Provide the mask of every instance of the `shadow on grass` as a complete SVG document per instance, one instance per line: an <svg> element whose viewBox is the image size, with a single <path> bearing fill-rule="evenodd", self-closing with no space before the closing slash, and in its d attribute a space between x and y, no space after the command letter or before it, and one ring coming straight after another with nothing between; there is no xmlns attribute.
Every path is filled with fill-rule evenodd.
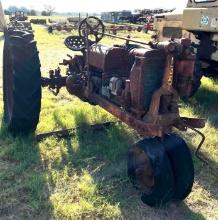
<svg viewBox="0 0 218 220"><path fill-rule="evenodd" d="M205 219L201 214L195 213L184 204L177 206L171 206L165 209L153 209L141 203L139 194L131 185L127 178L126 161L126 156L129 145L134 142L134 136L121 124L117 124L108 129L97 132L85 129L89 123L89 116L81 111L74 112L75 126L79 126L82 129L77 129L73 138L62 140L67 150L60 148L62 160L54 163L52 169L63 170L67 167L76 172L79 177L83 170L87 170L92 177L97 187L97 192L103 196L104 202L115 206L118 205L124 219L142 219L146 217L148 219ZM51 219L53 212L53 208L49 200L51 190L50 188L55 185L55 181L48 168L40 155L40 146L34 142L34 137L12 139L7 133L3 127L0 134L0 162L5 166L4 170L0 170L0 184L1 188L0 197L0 217L4 218L14 216L24 219ZM201 174L197 175L197 180L216 198L215 192L213 192L205 178L202 179ZM54 119L57 126L65 129L66 127L57 114L54 114Z"/></svg>
<svg viewBox="0 0 218 220"><path fill-rule="evenodd" d="M83 160L88 158L92 159L96 163L103 161L115 161L119 158L120 159L126 159L126 155L129 143L133 141L133 135L127 132L123 128L123 126L118 123L108 129L103 129L100 131L93 131L92 129L88 129L89 122L88 118L89 116L81 111L82 112L74 112L75 123L75 127L79 127L75 132L73 139L76 141L78 146L76 151L72 145L72 139L64 139L63 141L67 147L67 151L66 155L63 151L63 155L64 161L68 160L72 162L74 166L80 168L81 170L89 165L89 160ZM58 118L56 114L54 114L54 119L56 124L63 129L67 129L66 128L63 122Z"/></svg>
<svg viewBox="0 0 218 220"><path fill-rule="evenodd" d="M208 88L202 87L204 88L200 88L196 95L191 99L189 101L185 102L188 106L190 106L194 113L198 115L203 118L206 118L212 127L218 128L218 92L211 90L206 89ZM201 152L201 156L209 163L210 167L205 164L201 161L198 158L194 157L195 171L195 180L201 184L210 194L213 198L217 200L218 198L218 194L216 184L217 186L218 178L218 162L213 160L209 158L209 156ZM187 140L190 139L189 134L184 134L187 138ZM197 146L191 146L192 149L196 149ZM203 144L202 149L206 146L204 145ZM206 140L205 144L207 141L207 135ZM215 150L216 146L214 146ZM211 154L214 152L210 152ZM200 143L200 138L199 141ZM213 144L215 143L210 143Z"/></svg>
<svg viewBox="0 0 218 220"><path fill-rule="evenodd" d="M18 137L14 138L8 134L2 123L2 127L0 133L0 219L50 219L52 215L52 207L49 201L49 192L46 177L46 171L44 170L42 161L40 156L38 144L34 140L34 136L24 137Z"/></svg>
<svg viewBox="0 0 218 220"><path fill-rule="evenodd" d="M200 88L199 90L193 98L185 102L185 104L186 104L192 108L194 113L200 116L208 119L212 126L218 127L218 92L211 90L207 90L209 89L202 87L204 88Z"/></svg>
<svg viewBox="0 0 218 220"><path fill-rule="evenodd" d="M90 117L82 112L75 112L74 114L76 126L81 128L77 130L73 140L68 139L63 140L68 151L62 151L62 161L58 164L56 164L56 169L63 169L67 164L80 175L84 169L90 173L98 189L99 194L104 196L104 202L115 206L118 204L119 208L121 211L123 219L146 219L158 219L201 219L205 219L201 214L195 213L191 210L183 203L177 206L174 205L164 209L153 209L141 203L139 192L133 188L127 177L126 158L129 145L133 143L134 141L133 135L121 124L117 124L106 130L103 130L99 132L94 132L91 130L84 130L88 124L88 117ZM64 124L55 115L54 120L60 127L65 128ZM73 141L75 141L76 148L74 145Z"/></svg>

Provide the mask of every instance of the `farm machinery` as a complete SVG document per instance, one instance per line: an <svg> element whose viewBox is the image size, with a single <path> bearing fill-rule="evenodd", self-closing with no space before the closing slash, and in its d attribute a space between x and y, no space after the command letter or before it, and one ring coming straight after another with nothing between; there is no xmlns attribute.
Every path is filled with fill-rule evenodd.
<svg viewBox="0 0 218 220"><path fill-rule="evenodd" d="M5 37L3 71L4 117L9 131L14 135L32 132L36 129L39 119L41 104L41 87L47 87L54 95L58 95L61 88L65 87L69 93L92 105L98 105L135 130L140 134L141 140L132 146L128 152L128 175L133 186L141 192L142 201L151 206L161 206L173 200L184 200L191 191L194 179L194 169L191 154L184 140L173 132L173 127L184 132L189 128L201 135L202 140L196 151L197 157L204 140L204 135L196 129L205 127L205 120L201 119L181 117L179 113L179 97L189 97L193 92L193 83L195 76L195 64L196 58L189 39L182 39L176 42L172 41L155 43L146 43L105 33L105 27L101 20L95 17L87 17L80 24L78 30L78 36L70 36L65 39L65 45L73 52L78 52L75 56L68 55L69 59L64 59L61 65L66 66L66 73L62 74L60 68L49 70L49 77L41 77L39 56L33 34L24 30L4 28ZM121 45L107 46L99 43L104 36L108 36L124 40L125 44Z"/></svg>
<svg viewBox="0 0 218 220"><path fill-rule="evenodd" d="M37 19L30 19L30 23L32 24L36 24L45 25L47 24L47 19L41 19L35 18Z"/></svg>
<svg viewBox="0 0 218 220"><path fill-rule="evenodd" d="M27 15L22 11L17 11L13 13L9 16L10 23L8 24L13 27L12 28L12 29L16 26L18 27L16 28L25 29L32 30L31 23L27 21L28 19Z"/></svg>
<svg viewBox="0 0 218 220"><path fill-rule="evenodd" d="M17 11L13 13L9 16L10 21L16 20L19 21L24 21L28 20L28 18L26 14L22 11Z"/></svg>

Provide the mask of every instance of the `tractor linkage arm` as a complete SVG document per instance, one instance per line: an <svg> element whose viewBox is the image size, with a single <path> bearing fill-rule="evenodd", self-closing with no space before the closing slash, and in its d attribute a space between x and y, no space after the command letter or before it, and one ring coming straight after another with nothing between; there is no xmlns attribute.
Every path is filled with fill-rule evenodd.
<svg viewBox="0 0 218 220"><path fill-rule="evenodd" d="M54 70L50 70L49 73L49 78L47 77L42 77L41 79L41 83L42 87L48 87L49 91L51 91L56 97L59 93L61 88L66 86L66 82L67 76L64 76L64 78L61 74L61 71L59 67L58 68Z"/></svg>

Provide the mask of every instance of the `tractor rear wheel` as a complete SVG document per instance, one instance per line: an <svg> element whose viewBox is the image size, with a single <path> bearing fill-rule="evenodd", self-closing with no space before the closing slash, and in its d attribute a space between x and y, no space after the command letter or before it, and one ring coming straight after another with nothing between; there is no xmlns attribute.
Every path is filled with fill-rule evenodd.
<svg viewBox="0 0 218 220"><path fill-rule="evenodd" d="M203 76L203 74L200 60L198 59L196 59L194 74L194 77L192 83L192 89L191 93L189 97L190 97L194 96L200 87L201 85L201 80Z"/></svg>
<svg viewBox="0 0 218 220"><path fill-rule="evenodd" d="M133 185L142 192L141 198L143 202L150 206L162 206L169 202L173 198L174 192L174 180L173 171L164 147L161 142L157 137L152 139L145 139L140 141L130 148L128 155L128 175Z"/></svg>
<svg viewBox="0 0 218 220"><path fill-rule="evenodd" d="M6 125L9 131L13 134L24 134L35 131L38 123L41 105L41 79L40 64L38 52L36 45L36 43L33 38L33 34L23 31L11 31L5 34L5 38L3 60L3 88L4 110L4 117Z"/></svg>
<svg viewBox="0 0 218 220"><path fill-rule="evenodd" d="M177 135L175 134L169 134L171 135L166 135L164 139L163 144L165 148L173 170L175 186L175 190L173 198L176 200L184 200L190 193L191 192L194 180L194 168L191 154L187 145L183 139Z"/></svg>

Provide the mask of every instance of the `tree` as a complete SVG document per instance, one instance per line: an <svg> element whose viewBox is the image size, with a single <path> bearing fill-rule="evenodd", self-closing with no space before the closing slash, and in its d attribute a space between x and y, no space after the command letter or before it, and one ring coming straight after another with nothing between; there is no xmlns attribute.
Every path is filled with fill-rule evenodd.
<svg viewBox="0 0 218 220"><path fill-rule="evenodd" d="M6 10L4 10L4 14L6 15L10 15L10 11Z"/></svg>
<svg viewBox="0 0 218 220"><path fill-rule="evenodd" d="M37 14L36 10L32 9L29 11L29 15L34 16L38 15Z"/></svg>
<svg viewBox="0 0 218 220"><path fill-rule="evenodd" d="M29 9L26 8L26 7L22 7L18 9L18 10L23 12L27 14L28 12L29 14Z"/></svg>
<svg viewBox="0 0 218 220"><path fill-rule="evenodd" d="M10 6L9 5L8 10L10 13L14 13L19 10L19 8L15 6Z"/></svg>
<svg viewBox="0 0 218 220"><path fill-rule="evenodd" d="M47 16L47 12L46 11L42 11L41 14L43 16Z"/></svg>
<svg viewBox="0 0 218 220"><path fill-rule="evenodd" d="M54 7L50 5L44 5L44 10L45 8L46 14L47 16L51 16L54 12L55 11L55 7ZM44 12L44 11L43 10L43 12Z"/></svg>

